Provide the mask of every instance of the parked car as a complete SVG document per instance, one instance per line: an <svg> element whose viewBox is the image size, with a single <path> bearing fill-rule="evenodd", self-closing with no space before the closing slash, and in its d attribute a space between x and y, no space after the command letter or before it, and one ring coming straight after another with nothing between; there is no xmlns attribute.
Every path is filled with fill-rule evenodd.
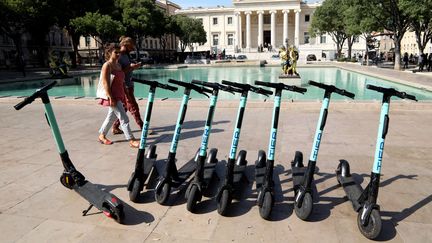
<svg viewBox="0 0 432 243"><path fill-rule="evenodd" d="M242 60L247 59L247 56L245 55L238 55L237 58L238 60Z"/></svg>
<svg viewBox="0 0 432 243"><path fill-rule="evenodd" d="M235 59L232 55L226 55L225 58L226 60L230 60Z"/></svg>
<svg viewBox="0 0 432 243"><path fill-rule="evenodd" d="M307 61L316 61L317 59L315 55L313 54L308 54L306 58Z"/></svg>
<svg viewBox="0 0 432 243"><path fill-rule="evenodd" d="M280 59L280 58L279 54L275 54L270 57L273 59Z"/></svg>
<svg viewBox="0 0 432 243"><path fill-rule="evenodd" d="M133 51L129 54L131 58L132 59L142 63L143 64L153 64L154 62L153 58L151 57L147 51L139 51L139 58L137 58L137 53L134 51Z"/></svg>

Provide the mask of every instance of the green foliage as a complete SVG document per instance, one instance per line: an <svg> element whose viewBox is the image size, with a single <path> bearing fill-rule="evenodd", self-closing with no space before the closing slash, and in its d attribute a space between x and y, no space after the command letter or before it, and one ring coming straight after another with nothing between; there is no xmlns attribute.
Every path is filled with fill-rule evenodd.
<svg viewBox="0 0 432 243"><path fill-rule="evenodd" d="M175 15L174 17L177 24L180 30L176 33L179 38L180 42L180 46L183 53L187 46L190 47L193 43L197 43L201 45L207 42L206 33L203 26L201 21L188 17L184 15Z"/></svg>
<svg viewBox="0 0 432 243"><path fill-rule="evenodd" d="M120 21L114 20L108 15L103 15L97 12L95 13L86 13L85 16L76 18L71 20L70 25L78 32L88 36L93 36L96 40L98 39L94 37L99 37L102 43L117 40L119 36L125 33L125 29L123 25L122 25Z"/></svg>

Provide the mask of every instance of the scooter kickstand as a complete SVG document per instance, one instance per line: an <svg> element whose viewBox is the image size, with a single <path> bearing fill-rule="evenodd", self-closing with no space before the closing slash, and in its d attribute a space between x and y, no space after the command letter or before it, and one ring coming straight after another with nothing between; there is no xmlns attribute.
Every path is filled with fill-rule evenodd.
<svg viewBox="0 0 432 243"><path fill-rule="evenodd" d="M91 209L94 205L92 204L90 204L88 208L85 210L83 210L82 215L82 216L86 216L87 214Z"/></svg>

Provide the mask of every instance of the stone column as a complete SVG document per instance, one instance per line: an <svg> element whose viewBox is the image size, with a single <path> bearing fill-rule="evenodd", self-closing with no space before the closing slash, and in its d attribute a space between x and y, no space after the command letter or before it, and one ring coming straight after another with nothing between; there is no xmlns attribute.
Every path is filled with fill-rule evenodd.
<svg viewBox="0 0 432 243"><path fill-rule="evenodd" d="M284 14L283 23L283 45L284 45L288 44L286 43L288 38L288 18L290 10L283 10L283 16Z"/></svg>
<svg viewBox="0 0 432 243"><path fill-rule="evenodd" d="M237 49L238 47L239 49L241 44L240 40L239 35L240 37L241 33L239 22L240 16L240 12L235 12L234 24L235 28L235 34L234 39L235 37L234 46L234 51L238 50Z"/></svg>
<svg viewBox="0 0 432 243"><path fill-rule="evenodd" d="M251 12L250 11L246 11L248 12L245 12L246 16L246 48L249 50L251 47L251 19L250 21L251 16Z"/></svg>
<svg viewBox="0 0 432 243"><path fill-rule="evenodd" d="M262 45L263 43L263 17L264 11L257 11L258 17L258 47Z"/></svg>
<svg viewBox="0 0 432 243"><path fill-rule="evenodd" d="M239 48L243 48L242 43L242 17L241 12L239 12L238 27L238 43L239 47L238 45Z"/></svg>
<svg viewBox="0 0 432 243"><path fill-rule="evenodd" d="M299 39L300 23L300 14L301 10L300 9L296 9L298 10L295 10L295 38L294 43L297 48L299 47L299 41L300 43Z"/></svg>
<svg viewBox="0 0 432 243"><path fill-rule="evenodd" d="M275 49L276 41L276 15L277 11L276 10L272 10L270 11L271 17L271 39L270 43L273 49L274 47Z"/></svg>

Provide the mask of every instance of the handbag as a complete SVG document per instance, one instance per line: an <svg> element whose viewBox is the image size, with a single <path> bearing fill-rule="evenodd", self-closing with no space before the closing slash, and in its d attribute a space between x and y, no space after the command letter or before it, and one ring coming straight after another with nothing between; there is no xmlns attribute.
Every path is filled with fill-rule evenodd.
<svg viewBox="0 0 432 243"><path fill-rule="evenodd" d="M103 99L108 100L102 79L102 75L100 75L97 89L96 93L96 97L99 98ZM115 76L116 75L110 74L109 83L109 87L111 87L111 85Z"/></svg>

